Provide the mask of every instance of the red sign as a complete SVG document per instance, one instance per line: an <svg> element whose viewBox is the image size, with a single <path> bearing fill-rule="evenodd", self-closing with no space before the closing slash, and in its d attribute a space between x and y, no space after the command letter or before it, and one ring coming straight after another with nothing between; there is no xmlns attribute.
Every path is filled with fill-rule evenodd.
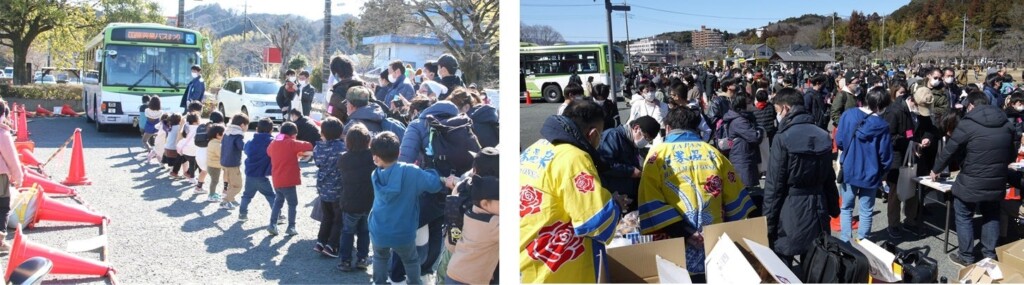
<svg viewBox="0 0 1024 285"><path fill-rule="evenodd" d="M278 63L278 64L282 63L282 58L280 49L275 47L269 47L264 49L263 56L265 63Z"/></svg>

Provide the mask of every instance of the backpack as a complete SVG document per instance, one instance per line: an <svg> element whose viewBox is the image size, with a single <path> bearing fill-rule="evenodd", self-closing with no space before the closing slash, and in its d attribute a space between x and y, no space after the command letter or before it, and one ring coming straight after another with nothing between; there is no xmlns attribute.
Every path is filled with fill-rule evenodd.
<svg viewBox="0 0 1024 285"><path fill-rule="evenodd" d="M723 119L718 119L715 124L715 128L713 131L712 136L713 144L722 154L727 156L730 150L731 150L735 143L734 139L729 138L729 134L728 130L729 124L725 123Z"/></svg>
<svg viewBox="0 0 1024 285"><path fill-rule="evenodd" d="M823 234L812 242L810 249L801 256L801 262L800 266L803 272L802 281L806 283L867 283L870 272L869 261L865 255L848 243L842 241L828 234Z"/></svg>
<svg viewBox="0 0 1024 285"><path fill-rule="evenodd" d="M458 195L447 195L444 208L444 222L443 227L446 234L448 243L454 246L462 237L462 230L464 223L464 216L467 214L476 214L469 210L473 207L470 197L469 190L465 182L457 186L458 191Z"/></svg>
<svg viewBox="0 0 1024 285"><path fill-rule="evenodd" d="M442 178L451 175L459 176L471 169L474 157L471 152L477 152L481 149L477 138L472 129L472 120L463 113L449 118L440 119L431 115L427 116L426 124L429 130L425 147L425 156L424 163L425 169L435 169Z"/></svg>
<svg viewBox="0 0 1024 285"><path fill-rule="evenodd" d="M211 124L207 123L208 124L202 124L197 127L197 130L195 135L194 144L198 147L204 148L208 146L209 139L207 134Z"/></svg>

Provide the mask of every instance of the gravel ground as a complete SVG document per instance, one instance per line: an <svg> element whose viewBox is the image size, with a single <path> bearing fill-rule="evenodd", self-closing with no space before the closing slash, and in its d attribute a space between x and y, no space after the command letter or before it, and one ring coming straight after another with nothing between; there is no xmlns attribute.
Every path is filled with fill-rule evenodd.
<svg viewBox="0 0 1024 285"><path fill-rule="evenodd" d="M192 195L191 187L184 182L169 180L168 173L156 165L144 163L139 134L129 128L108 133L97 133L92 125L79 118L43 118L30 120L29 129L34 132L31 137L37 145L35 156L44 161L78 128L82 129L87 177L93 181L93 185L75 187L90 208L108 216L112 221L108 228L110 260L117 272L118 281L129 284L146 283L303 283L329 283L358 284L370 282L370 272L343 273L333 268L338 262L311 251L320 224L310 218L315 191L315 165L303 164L302 173L304 186L300 186L297 222L298 235L289 237L283 235L272 237L264 230L271 210L262 196L257 195L250 207L249 221L242 223L237 222L237 211L220 210L215 203L205 203L205 196ZM98 234L98 228L57 222L42 222L34 229L24 231L27 237L35 242L64 249L69 241L91 238ZM61 182L66 176L70 159L70 148L56 157L44 170ZM80 276L49 276L47 280L56 283L106 283L106 278L84 278ZM97 252L77 253L86 258L99 259L101 255ZM63 201L74 202L64 197Z"/></svg>
<svg viewBox="0 0 1024 285"><path fill-rule="evenodd" d="M882 199L876 199L873 219L872 232L868 238L875 242L892 241L901 249L921 249L929 257L935 260L939 266L939 276L956 280L960 267L951 262L943 251L943 232L945 205L940 202L928 201L922 217L927 223L936 227L926 227L916 234L904 233L900 239L893 239L884 231L888 225L886 215L886 205ZM546 118L555 113L560 104L542 103L535 103L531 105L520 104L521 127L520 149L527 147L540 138L539 129ZM955 251L958 243L954 226L951 220L949 240L951 244L948 249ZM1012 229L1009 237L1000 241L1004 242L1019 240L1024 230L1019 227ZM624 123L628 118L629 109L624 102L619 102L620 117ZM942 201L942 197L930 193L927 199ZM980 257L980 246L976 240L974 251ZM975 226L975 239L979 238L980 232ZM838 236L838 231L832 234Z"/></svg>

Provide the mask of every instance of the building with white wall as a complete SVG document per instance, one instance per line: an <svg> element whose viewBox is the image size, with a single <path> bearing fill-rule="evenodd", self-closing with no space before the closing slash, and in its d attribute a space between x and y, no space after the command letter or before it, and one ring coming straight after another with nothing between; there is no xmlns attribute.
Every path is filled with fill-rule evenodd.
<svg viewBox="0 0 1024 285"><path fill-rule="evenodd" d="M373 67L382 67L394 60L400 60L413 67L413 69L422 67L425 62L435 60L441 55L448 52L440 39L434 37L420 36L380 35L381 36L364 37L362 41L362 45L369 45L373 46ZM457 40L456 45L462 45L461 40Z"/></svg>
<svg viewBox="0 0 1024 285"><path fill-rule="evenodd" d="M646 38L633 42L628 45L629 54L667 54L671 52L674 52L681 48L679 44L671 40L649 38Z"/></svg>

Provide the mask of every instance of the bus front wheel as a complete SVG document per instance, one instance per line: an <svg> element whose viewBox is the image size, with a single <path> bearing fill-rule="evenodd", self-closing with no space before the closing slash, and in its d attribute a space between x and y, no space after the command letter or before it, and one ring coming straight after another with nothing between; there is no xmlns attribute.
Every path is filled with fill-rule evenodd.
<svg viewBox="0 0 1024 285"><path fill-rule="evenodd" d="M552 84L544 87L543 92L543 96L546 101L550 103L558 103L563 101L564 99L562 95L562 90L556 85Z"/></svg>

